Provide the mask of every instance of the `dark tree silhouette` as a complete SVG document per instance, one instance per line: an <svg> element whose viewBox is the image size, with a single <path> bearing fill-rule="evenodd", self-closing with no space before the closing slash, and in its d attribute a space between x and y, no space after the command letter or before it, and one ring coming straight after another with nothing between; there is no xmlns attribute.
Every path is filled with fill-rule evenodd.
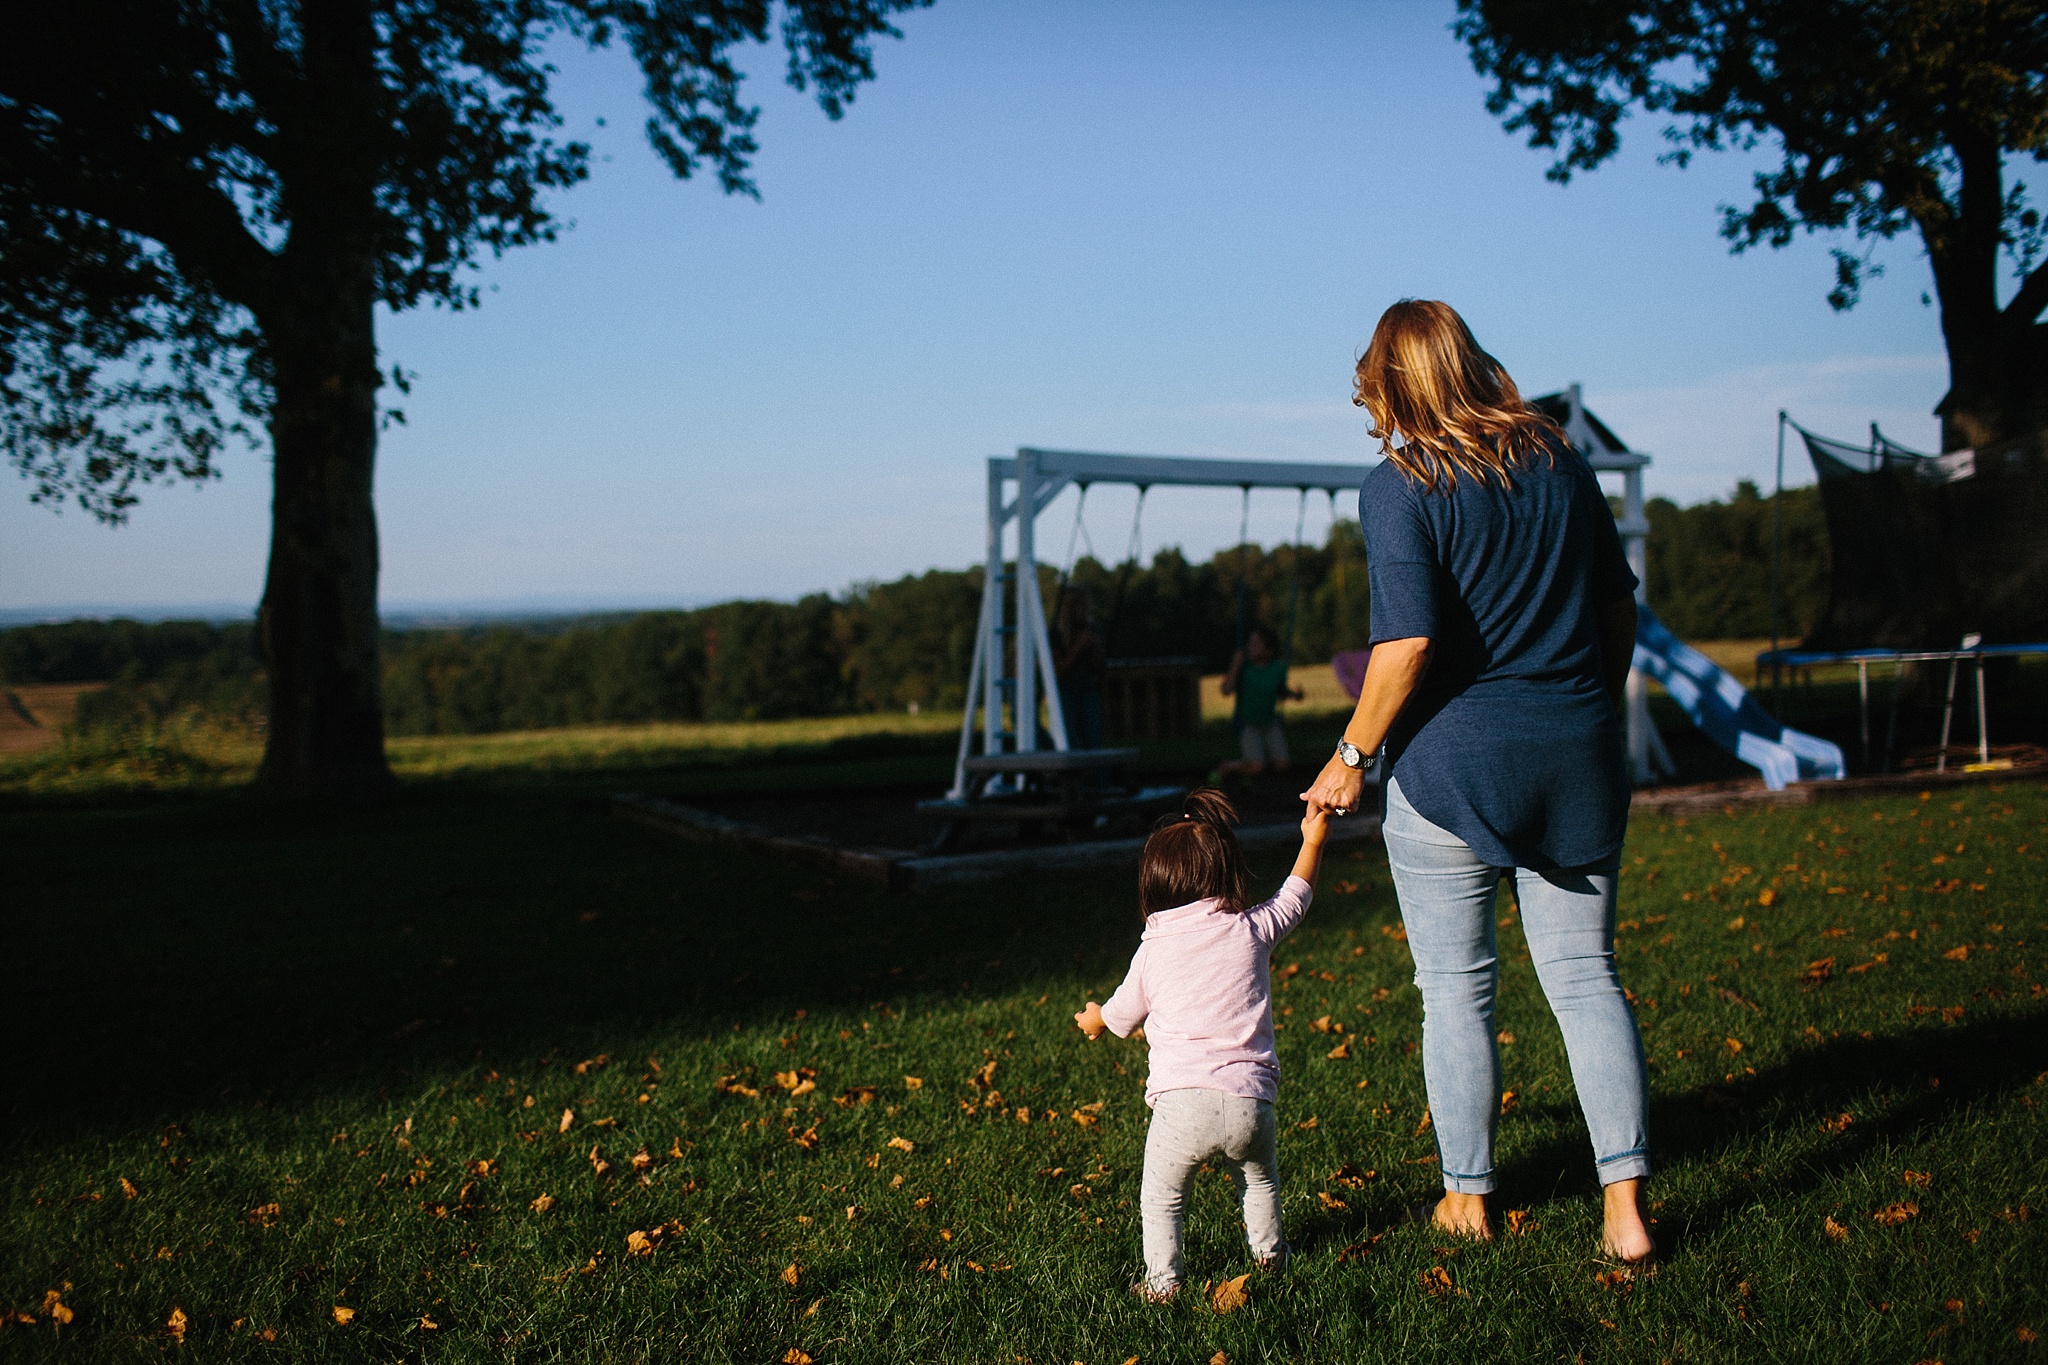
<svg viewBox="0 0 2048 1365"><path fill-rule="evenodd" d="M1723 209L1722 231L1737 252L1759 244L1785 246L1800 232L1845 230L1870 243L1915 230L1929 255L1950 366L1951 389L1940 407L1945 450L1978 445L2048 427L2048 331L2036 322L2048 304L2043 222L2021 183L2006 184L2008 159L2048 159L2048 10L2037 0L1460 0L1456 27L1481 74L1496 82L1487 107L1537 147L1559 149L1549 175L1561 182L1610 158L1619 146L1619 123L1634 106L1666 116L1667 159L1683 166L1695 151L1770 145L1783 154L1779 166L1754 177L1755 203ZM1849 309L1873 269L1866 256L1837 248L1832 306ZM2000 254L2014 267L2010 298L2000 303Z"/></svg>
<svg viewBox="0 0 2048 1365"><path fill-rule="evenodd" d="M464 271L485 256L553 237L546 195L587 175L588 146L558 139L544 48L549 41L624 42L645 75L649 139L680 178L708 167L727 192L748 194L755 110L742 103L735 48L767 40L778 16L790 80L835 119L872 72L870 42L923 0L530 0L73 0L10 7L0 63L0 440L41 501L75 500L97 517L118 522L152 479L213 477L224 442L268 438L274 461L273 535L259 625L272 696L263 781L285 791L334 794L386 785L378 652L378 547L371 486L383 383L373 325L374 307L473 306L478 296Z"/></svg>

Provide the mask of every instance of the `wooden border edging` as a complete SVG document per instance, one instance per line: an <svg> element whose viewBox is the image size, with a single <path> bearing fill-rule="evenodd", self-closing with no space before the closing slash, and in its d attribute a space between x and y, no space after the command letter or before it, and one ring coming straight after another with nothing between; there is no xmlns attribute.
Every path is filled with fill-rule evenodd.
<svg viewBox="0 0 2048 1365"><path fill-rule="evenodd" d="M1802 782L1771 792L1759 779L1671 789L1646 788L1635 791L1630 812L1679 814L1763 807L1797 807L1903 791L1932 790L2013 781L2038 781L2048 776L2048 766L2035 766L1971 773L1957 771L1884 774L1830 781Z"/></svg>
<svg viewBox="0 0 2048 1365"><path fill-rule="evenodd" d="M1058 873L1135 865L1143 848L1144 838L1084 842L950 855L920 856L905 850L845 847L821 838L792 837L670 800L636 794L621 794L611 799L614 814L694 842L744 848L849 873L870 882L905 891L920 891L1032 873ZM1299 825L1292 822L1243 827L1238 834L1246 850L1258 852L1285 846L1299 839ZM1361 814L1331 821L1331 842L1344 842L1377 836L1380 823L1377 815Z"/></svg>

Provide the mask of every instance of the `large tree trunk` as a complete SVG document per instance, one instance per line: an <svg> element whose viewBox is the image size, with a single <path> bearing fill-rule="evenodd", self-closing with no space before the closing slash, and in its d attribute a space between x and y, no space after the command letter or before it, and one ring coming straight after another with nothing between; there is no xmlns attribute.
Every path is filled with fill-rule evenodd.
<svg viewBox="0 0 2048 1365"><path fill-rule="evenodd" d="M290 316L265 326L275 370L273 536L259 624L270 681L270 721L260 781L273 789L300 795L359 795L382 790L392 782L383 747L378 605L379 552L373 498L378 386L370 263L365 255L296 298Z"/></svg>
<svg viewBox="0 0 2048 1365"><path fill-rule="evenodd" d="M1935 411L1941 417L1943 451L1974 448L2048 427L2048 336L2033 320L2039 309L2018 300L2002 309L1996 295L2005 198L1998 140L1987 136L1960 136L1953 143L1961 175L1955 204L1942 203L1920 223L1941 304L1941 324L1951 370L1950 389Z"/></svg>

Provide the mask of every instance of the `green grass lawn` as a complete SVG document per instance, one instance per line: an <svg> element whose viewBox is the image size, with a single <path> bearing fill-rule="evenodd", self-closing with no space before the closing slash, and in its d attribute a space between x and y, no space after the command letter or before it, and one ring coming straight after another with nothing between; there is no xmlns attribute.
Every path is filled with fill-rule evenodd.
<svg viewBox="0 0 2048 1365"><path fill-rule="evenodd" d="M1142 1044L1083 1041L1068 1016L1118 981L1140 930L1128 877L1041 878L913 899L664 837L606 814L589 771L572 783L418 782L377 808L285 809L222 789L55 797L17 792L0 804L10 1074L0 1144L0 1358L120 1361L178 1356L214 1360L1015 1362L1477 1360L2043 1360L2048 1323L2048 1007L2043 1000L2048 788L2027 784L1691 820L1638 819L1628 848L1619 945L1652 1060L1660 1273L1633 1285L1602 1282L1591 1162L1560 1045L1504 899L1502 1192L1521 1235L1460 1246L1397 1219L1437 1187L1419 1067L1420 1010L1381 854L1340 852L1304 929L1281 949L1282 1159L1295 1268L1222 1315L1193 1295L1160 1310L1124 1293L1138 1269L1137 1180L1145 1128ZM1250 1270L1227 1180L1201 1180L1188 1253L1195 1286Z"/></svg>

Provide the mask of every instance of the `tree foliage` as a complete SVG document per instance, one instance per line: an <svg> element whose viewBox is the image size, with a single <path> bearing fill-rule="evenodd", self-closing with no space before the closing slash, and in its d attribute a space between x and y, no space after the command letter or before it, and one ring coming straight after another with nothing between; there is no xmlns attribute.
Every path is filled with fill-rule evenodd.
<svg viewBox="0 0 2048 1365"><path fill-rule="evenodd" d="M0 389L0 440L41 501L73 500L101 519L123 519L142 484L165 477L211 479L228 440L258 441L276 401L272 334L304 300L296 264L338 246L360 256L375 302L398 311L427 301L461 309L479 297L467 266L558 232L546 195L588 176L589 146L561 136L543 48L558 38L627 46L645 74L649 139L679 177L708 169L728 191L750 194L756 111L743 103L735 50L771 37L769 0L393 0L384 3L92 0L22 8L0 53ZM837 117L872 70L870 39L891 32L886 16L921 0L795 0L781 12L789 79ZM370 66L355 102L335 93L358 46Z"/></svg>
<svg viewBox="0 0 2048 1365"><path fill-rule="evenodd" d="M1949 446L1976 444L2048 424L2048 353L2035 322L2048 302L2042 218L2022 181L2005 182L2008 158L2048 159L2048 11L2035 0L1460 0L1456 26L1481 74L1495 83L1487 107L1534 146L1557 151L1549 174L1560 183L1613 157L1620 144L1620 124L1633 108L1664 116L1668 160L1682 166L1698 151L1771 147L1779 164L1754 175L1752 204L1723 207L1722 231L1734 250L1790 244L1800 233L1845 231L1870 244L1916 230L1930 258L1952 369L1944 438ZM1830 304L1847 310L1876 270L1866 254L1837 248ZM2002 306L1998 300L2000 254L2011 269L2012 295Z"/></svg>

